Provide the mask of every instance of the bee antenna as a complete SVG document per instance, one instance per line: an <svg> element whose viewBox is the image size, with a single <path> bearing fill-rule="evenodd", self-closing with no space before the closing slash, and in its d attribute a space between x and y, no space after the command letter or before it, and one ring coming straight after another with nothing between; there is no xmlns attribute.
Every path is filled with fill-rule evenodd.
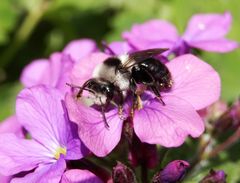
<svg viewBox="0 0 240 183"><path fill-rule="evenodd" d="M66 83L66 85L71 87L74 88L79 88L77 89L85 90L92 93L96 93L92 90L84 87L82 87L68 83Z"/></svg>
<svg viewBox="0 0 240 183"><path fill-rule="evenodd" d="M102 41L101 43L104 49L108 50L111 56L112 55L116 55L116 53L109 47L105 41Z"/></svg>
<svg viewBox="0 0 240 183"><path fill-rule="evenodd" d="M75 88L81 89L82 87L68 83L65 84L70 87Z"/></svg>

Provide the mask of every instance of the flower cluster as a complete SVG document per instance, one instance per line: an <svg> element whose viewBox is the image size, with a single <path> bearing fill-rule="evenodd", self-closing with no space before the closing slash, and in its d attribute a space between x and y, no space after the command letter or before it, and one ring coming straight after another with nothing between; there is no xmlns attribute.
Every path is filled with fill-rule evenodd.
<svg viewBox="0 0 240 183"><path fill-rule="evenodd" d="M122 33L124 41L109 43L103 52L98 48L93 40L87 39L76 40L71 42L60 52L54 53L47 59L41 59L35 60L25 67L20 78L24 88L17 96L16 105L16 113L1 124L0 129L0 182L65 182L127 182L129 176L133 183L137 180L133 171L123 164L119 163L113 170L112 177L102 168L85 158L95 156L104 157L110 154L124 138L124 133L127 137L129 145L129 153L134 166L141 164L153 167L156 162L150 162L157 153L153 153L156 148L156 144L168 148L181 146L189 136L196 138L204 132L205 127L204 122L198 111L207 107L219 99L221 86L219 75L211 66L198 57L191 54L193 49L198 49L215 52L226 52L231 51L238 47L238 43L225 38L231 24L231 14L227 12L223 14L202 14L194 15L190 20L186 30L182 36L178 35L175 27L170 23L163 20L152 20L140 25L134 25L130 31ZM141 107L137 109L133 108L132 98L134 94L130 91L124 91L124 102L121 110L122 116L119 115L119 108L114 104L109 105L107 110L103 112L101 106L91 103L91 96L103 100L91 88L80 97L76 95L88 80L95 77L94 72L97 66L102 64L107 58L122 58L131 53L152 48L169 48L161 55L156 55L157 59L164 64L171 74L172 84L171 89L161 91L161 99L164 104L146 86L141 92L140 97ZM191 165L187 162L182 160L176 160L171 162L153 178L153 182L174 182L182 180L187 168ZM175 55L170 61L170 55ZM140 88L144 86L136 86Z"/></svg>

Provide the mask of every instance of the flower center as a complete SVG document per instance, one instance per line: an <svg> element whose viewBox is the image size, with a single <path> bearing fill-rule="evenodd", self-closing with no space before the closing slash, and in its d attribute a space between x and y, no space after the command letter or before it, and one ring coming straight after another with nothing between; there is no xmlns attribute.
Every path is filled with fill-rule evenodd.
<svg viewBox="0 0 240 183"><path fill-rule="evenodd" d="M58 147L54 156L56 160L57 159L58 160L59 159L61 154L63 154L65 156L67 151L65 147L64 148L62 147Z"/></svg>

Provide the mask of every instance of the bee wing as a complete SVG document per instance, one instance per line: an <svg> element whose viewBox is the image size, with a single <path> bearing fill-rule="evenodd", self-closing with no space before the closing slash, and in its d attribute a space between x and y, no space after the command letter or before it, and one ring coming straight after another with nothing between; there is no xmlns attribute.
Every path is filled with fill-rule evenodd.
<svg viewBox="0 0 240 183"><path fill-rule="evenodd" d="M157 55L162 53L168 50L168 48L153 48L155 49L150 49L138 51L130 53L128 58L126 62L123 65L124 68L127 68L132 66L136 64L137 63L141 62L146 59Z"/></svg>

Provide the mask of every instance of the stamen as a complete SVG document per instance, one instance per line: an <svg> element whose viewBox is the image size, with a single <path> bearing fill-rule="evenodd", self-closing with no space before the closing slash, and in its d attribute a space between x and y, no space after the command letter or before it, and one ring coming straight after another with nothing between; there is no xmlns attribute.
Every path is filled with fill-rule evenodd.
<svg viewBox="0 0 240 183"><path fill-rule="evenodd" d="M142 101L139 95L137 95L137 110L141 110L143 108Z"/></svg>
<svg viewBox="0 0 240 183"><path fill-rule="evenodd" d="M56 160L57 159L58 160L59 159L61 154L63 154L65 156L67 151L65 147L64 148L62 147L58 147L54 156Z"/></svg>

